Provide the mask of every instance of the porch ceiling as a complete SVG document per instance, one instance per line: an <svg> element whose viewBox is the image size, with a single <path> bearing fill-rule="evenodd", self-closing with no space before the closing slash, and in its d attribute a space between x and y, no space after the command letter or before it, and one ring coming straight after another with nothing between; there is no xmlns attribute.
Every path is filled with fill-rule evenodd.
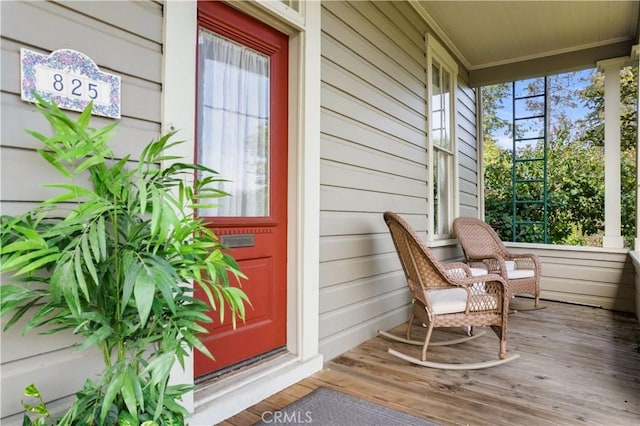
<svg viewBox="0 0 640 426"><path fill-rule="evenodd" d="M630 55L632 46L638 43L639 1L450 1L409 0L428 23L468 70L470 83L474 86L594 66L597 60Z"/></svg>

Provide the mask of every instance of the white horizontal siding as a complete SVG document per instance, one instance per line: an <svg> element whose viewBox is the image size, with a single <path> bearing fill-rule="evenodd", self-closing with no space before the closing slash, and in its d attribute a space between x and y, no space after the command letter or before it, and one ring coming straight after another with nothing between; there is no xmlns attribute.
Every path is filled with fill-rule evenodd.
<svg viewBox="0 0 640 426"><path fill-rule="evenodd" d="M394 249L392 241L387 234L372 234L368 235L325 236L320 243L320 262L326 262L336 260L347 259L373 255L391 252Z"/></svg>
<svg viewBox="0 0 640 426"><path fill-rule="evenodd" d="M411 91L420 98L424 98L425 84L425 76L421 75L415 76L406 72L402 72L401 65L385 52L381 51L372 39L368 38L366 34L359 33L344 21L326 9L323 9L322 16L323 40L328 36L336 40L340 40L343 45L342 49L346 49L345 54L350 53L359 56L361 60L366 61L378 68L387 75L389 79L393 79ZM322 43L323 55L331 59L335 54L328 54L323 51L330 50L330 46ZM324 6L331 5L328 1Z"/></svg>
<svg viewBox="0 0 640 426"><path fill-rule="evenodd" d="M320 285L321 290L326 287L347 283L357 279L368 278L398 270L398 260L395 251L372 256L353 258L320 263Z"/></svg>
<svg viewBox="0 0 640 426"><path fill-rule="evenodd" d="M515 253L533 252L540 257L542 266L541 285L541 295L543 299L599 306L608 309L634 313L635 305L635 273L629 253L625 250L610 250L599 248L585 248L562 246L550 246L518 244L507 244L509 250Z"/></svg>
<svg viewBox="0 0 640 426"><path fill-rule="evenodd" d="M320 201L324 211L360 212L381 212L387 210L394 210L399 213L404 214L414 214L419 215L425 211L426 205L424 198L410 197L404 197L397 194L392 194L368 191L364 191L348 188L339 188L327 186L322 186L320 190Z"/></svg>
<svg viewBox="0 0 640 426"><path fill-rule="evenodd" d="M18 361L2 363L1 408L3 418L2 425L19 424L12 421L21 421L21 415L10 422L4 417L24 411L20 401L24 399L22 390L31 384L36 384L46 401L52 401L64 398L81 389L87 379L94 377L104 369L101 354L94 350L80 351L72 346L51 352L46 352ZM3 342L2 346L13 343L2 336Z"/></svg>
<svg viewBox="0 0 640 426"><path fill-rule="evenodd" d="M22 332L31 314L35 313L35 308L31 308L12 328L2 333L2 339L11 342L20 342L20 344L3 344L0 348L1 357L3 364L13 362L51 352L67 348L79 342L79 338L71 334L43 334L49 327L41 329L34 329L27 333ZM7 316L1 320L2 328L10 320L11 316ZM3 274L2 279L2 283L7 283L10 279L8 275Z"/></svg>
<svg viewBox="0 0 640 426"><path fill-rule="evenodd" d="M153 1L109 2L43 2L14 1L0 3L1 66L0 81L1 98L0 169L0 208L3 214L18 214L34 206L40 201L58 192L42 185L63 180L35 151L42 146L23 130L28 129L47 135L52 131L49 125L32 104L20 100L20 47L47 54L63 47L87 54L102 71L114 73L121 77L122 118L114 133L111 145L118 159L129 154L133 160L138 158L143 147L160 134L163 22L162 3ZM70 402L69 396L79 390L87 378L102 370L101 354L77 351L72 345L78 340L70 333L41 336L36 329L23 337L21 330L25 320L2 334L1 355L2 359L1 408L2 424L20 424L22 389L33 382L39 387L45 399L61 410ZM103 117L92 117L91 126L100 128L114 121ZM3 275L2 282L8 282L9 278ZM68 111L73 118L79 113Z"/></svg>
<svg viewBox="0 0 640 426"><path fill-rule="evenodd" d="M331 161L338 163L345 163L365 169L382 172L387 174L424 182L427 173L425 164L379 151L365 145L353 143L335 137L331 135L324 134L321 139L322 145L321 150L322 160ZM415 160L426 155L423 154Z"/></svg>
<svg viewBox="0 0 640 426"><path fill-rule="evenodd" d="M325 81L330 81L334 88L352 97L356 97L362 102L385 113L394 118L405 123L410 126L419 130L423 130L424 126L424 112L411 108L407 107L402 101L390 96L386 92L386 87L375 85L361 79L357 73L357 69L348 69L328 60L323 60L321 64L321 72Z"/></svg>
<svg viewBox="0 0 640 426"><path fill-rule="evenodd" d="M394 174L388 173L388 169L384 171L373 170L352 165L325 160L321 164L321 173L323 177L323 183L328 186L341 187L349 187L355 189L385 193L397 195L404 195L412 197L424 198L426 194L424 192L424 181L409 178Z"/></svg>
<svg viewBox="0 0 640 426"><path fill-rule="evenodd" d="M378 297L373 297L353 303L344 309L339 309L328 312L321 313L320 320L323 325L319 336L322 342L322 340L335 334L350 329L352 325L351 321L355 324L360 324L369 321L377 317L382 317L391 312L395 312L400 307L406 306L410 301L410 297L405 288L399 291L386 293ZM349 322L345 322L345 316L347 316L352 320Z"/></svg>
<svg viewBox="0 0 640 426"><path fill-rule="evenodd" d="M36 152L31 150L2 147L2 167L0 171L0 188L3 200L14 201L27 201L36 202L68 192L62 189L43 186L46 183L67 183L84 184L86 180L78 178L73 182L68 182L67 178L63 177ZM25 171L29 175L16 182L16 177L25 175Z"/></svg>
<svg viewBox="0 0 640 426"><path fill-rule="evenodd" d="M366 75L369 83L376 87L384 88L384 93L389 97L401 102L418 113L425 114L426 108L424 98L405 86L400 82L394 79L394 75L389 75L384 68L380 67L380 63L373 63L368 61L349 48L351 46L345 46L328 34L323 32L321 41L323 46L324 57L333 63L339 64L346 69L351 71L359 75Z"/></svg>
<svg viewBox="0 0 640 426"><path fill-rule="evenodd" d="M425 88L425 50L422 31L412 23L394 2L327 2L323 4L322 25L321 159L320 214L320 351L330 358L373 336L378 329L387 329L406 320L410 298L397 257L382 214L385 210L393 210L403 215L417 230L421 236L425 237L427 206L427 130Z"/></svg>
<svg viewBox="0 0 640 426"><path fill-rule="evenodd" d="M2 125L0 129L0 146L27 149L36 149L41 147L40 141L26 134L24 130L29 129L44 134L50 134L51 130L50 126L41 114L29 103L22 101L19 95L3 93L0 99L0 107L2 111ZM110 143L116 157L121 158L128 154L134 159L138 159L145 143L150 141L159 135L160 125L158 121L147 121L132 117L122 117L115 131ZM92 127L101 128L113 122L109 118L94 116L91 121ZM76 118L78 114L71 111L66 112L71 116Z"/></svg>
<svg viewBox="0 0 640 426"><path fill-rule="evenodd" d="M415 13L415 10L409 2L392 2L394 7L404 18L402 26L403 31L408 33L415 32L424 39L424 34L430 30L427 24L422 17ZM393 15L387 13L388 17Z"/></svg>
<svg viewBox="0 0 640 426"><path fill-rule="evenodd" d="M163 23L162 4L158 1L143 1L121 2L115 8L110 0L106 0L98 1L95 0L91 1L70 1L64 2L56 1L59 5L78 12L89 18L98 17L103 21L108 22L110 27L117 28L135 34L139 37L148 39L158 44L162 43L163 35L162 31ZM146 25L140 25L140 22L145 22Z"/></svg>
<svg viewBox="0 0 640 426"><path fill-rule="evenodd" d="M392 272L378 275L374 277L368 277L354 280L344 285L327 288L322 291L320 298L320 302L325 308L327 312L334 311L340 309L347 309L356 303L382 295L389 293L395 293L399 292L404 293L408 298L408 294L405 290L406 285L404 274L396 269Z"/></svg>
<svg viewBox="0 0 640 426"><path fill-rule="evenodd" d="M12 1L2 3L2 34L4 38L18 41L25 47L31 47L49 51L66 48L76 50L88 55L103 70L145 79L157 83L161 83L161 43L150 40L135 33L111 26L108 22L103 20L101 15L87 16L65 7L70 1L57 4L46 2ZM138 27L158 25L161 9L148 10L144 17L139 17ZM109 6L105 3L102 5L116 9L118 5ZM33 29L50 29L38 31Z"/></svg>
<svg viewBox="0 0 640 426"><path fill-rule="evenodd" d="M411 43L404 43L398 44L399 40L407 40L402 31L396 27L388 18L377 19L377 23L370 22L367 12L372 10L369 2L353 2L333 1L323 4L322 29L327 32L334 28L324 24L328 12L346 24L361 37L368 41L371 45L376 46L380 53L388 57L417 80L425 82L424 63L425 54L422 46L419 48Z"/></svg>
<svg viewBox="0 0 640 426"><path fill-rule="evenodd" d="M393 24L397 28L414 44L419 52L418 55L423 55L424 35L427 28L423 20L417 19L415 14L411 13L409 18L404 14L402 9L411 8L407 3L396 2L396 5L391 2L376 1L371 4L382 12L376 15L380 20L382 15L389 19ZM364 10L366 14L366 9L362 9Z"/></svg>
<svg viewBox="0 0 640 426"><path fill-rule="evenodd" d="M351 235L355 236L368 235L374 232L383 233L386 229L379 213L343 212L334 212L321 210L320 215L320 237L331 236L344 236Z"/></svg>
<svg viewBox="0 0 640 426"><path fill-rule="evenodd" d="M384 166L377 163L366 163L371 160L376 161L376 158L360 160L359 156L368 151L374 153L389 154L385 157L393 158L397 157L412 163L420 167L421 171L410 174L403 173L400 175L424 179L427 171L422 170L427 161L426 152L424 145L416 145L401 139L396 135L383 132L364 123L353 119L351 115L341 115L328 110L324 109L321 116L322 134L324 138L331 137L338 141L338 145L345 145L352 149L361 149L356 160L368 165L372 168ZM327 148L323 142L321 149L321 158L336 158L330 157L338 146ZM346 144L341 141L347 141L353 144ZM337 161L342 157L338 156Z"/></svg>
<svg viewBox="0 0 640 426"><path fill-rule="evenodd" d="M339 114L348 117L356 118L364 124L380 131L418 146L424 146L424 132L417 129L406 122L399 119L386 112L381 104L377 106L383 109L376 109L362 100L352 96L323 81L321 88L322 92L321 101L322 108Z"/></svg>

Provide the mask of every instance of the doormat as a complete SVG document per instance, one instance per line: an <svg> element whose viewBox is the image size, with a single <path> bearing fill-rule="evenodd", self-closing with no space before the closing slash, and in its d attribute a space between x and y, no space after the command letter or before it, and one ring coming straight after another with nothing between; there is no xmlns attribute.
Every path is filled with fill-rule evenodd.
<svg viewBox="0 0 640 426"><path fill-rule="evenodd" d="M254 426L285 425L340 426L435 426L436 424L420 418L416 417L341 393L325 387L320 387L281 410L262 413L262 420Z"/></svg>

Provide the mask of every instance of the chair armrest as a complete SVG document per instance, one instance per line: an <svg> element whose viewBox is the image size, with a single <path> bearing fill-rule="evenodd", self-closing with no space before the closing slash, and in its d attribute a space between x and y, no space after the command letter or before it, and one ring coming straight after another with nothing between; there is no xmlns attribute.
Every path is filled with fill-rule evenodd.
<svg viewBox="0 0 640 426"><path fill-rule="evenodd" d="M518 253L520 254L509 253L509 257L508 260L514 261L516 265L516 269L532 269L539 272L541 263L539 258L536 254L530 253Z"/></svg>
<svg viewBox="0 0 640 426"><path fill-rule="evenodd" d="M465 287L470 292L472 288L482 284L486 284L492 282L496 282L502 291L506 292L507 285L504 278L497 274L488 274L475 276L470 275L464 278L460 277L460 278L453 276L449 276L447 280L452 286Z"/></svg>
<svg viewBox="0 0 640 426"><path fill-rule="evenodd" d="M459 283L466 288L468 293L466 312L475 311L495 311L502 312L508 304L508 295L507 284L504 278L496 274L487 274L466 278Z"/></svg>
<svg viewBox="0 0 640 426"><path fill-rule="evenodd" d="M470 265L476 267L483 267L489 271L487 272L500 275L502 271L506 271L506 265L505 263L506 259L498 255L493 255L482 258L472 258L468 260Z"/></svg>

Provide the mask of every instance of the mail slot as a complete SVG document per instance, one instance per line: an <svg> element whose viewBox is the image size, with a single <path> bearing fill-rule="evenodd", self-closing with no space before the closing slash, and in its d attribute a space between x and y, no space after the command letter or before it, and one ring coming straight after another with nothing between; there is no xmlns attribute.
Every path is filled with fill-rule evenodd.
<svg viewBox="0 0 640 426"><path fill-rule="evenodd" d="M233 235L223 235L221 239L222 244L230 248L249 247L253 247L255 244L255 234L235 234Z"/></svg>

